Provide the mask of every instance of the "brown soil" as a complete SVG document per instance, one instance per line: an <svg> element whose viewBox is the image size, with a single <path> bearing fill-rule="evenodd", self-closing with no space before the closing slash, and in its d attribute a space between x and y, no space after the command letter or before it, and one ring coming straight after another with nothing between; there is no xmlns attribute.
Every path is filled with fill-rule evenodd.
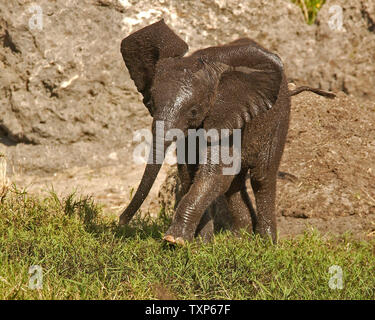
<svg viewBox="0 0 375 320"><path fill-rule="evenodd" d="M356 100L340 92L335 100L328 100L310 93L303 93L296 97L292 98L292 116L288 138L280 170L288 172L298 177L297 182L279 181L277 199L278 217L281 235L293 235L302 231L305 225L310 225L323 232L329 232L340 234L348 231L361 238L373 235L375 228L375 103Z"/></svg>

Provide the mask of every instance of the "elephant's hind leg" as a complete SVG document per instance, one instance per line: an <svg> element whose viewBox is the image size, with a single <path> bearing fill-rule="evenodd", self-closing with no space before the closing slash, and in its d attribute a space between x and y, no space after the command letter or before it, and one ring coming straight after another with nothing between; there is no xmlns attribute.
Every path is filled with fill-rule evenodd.
<svg viewBox="0 0 375 320"><path fill-rule="evenodd" d="M204 242L208 242L212 239L214 232L214 222L213 217L211 213L210 208L207 208L204 213L198 225L195 233L195 237L202 239Z"/></svg>
<svg viewBox="0 0 375 320"><path fill-rule="evenodd" d="M255 225L254 231L260 235L265 238L271 237L271 238L274 243L277 241L276 226L275 204L276 190L276 178L277 172L271 172L263 179L258 179L254 177L251 178L251 182L254 193L256 199L257 213L257 217Z"/></svg>
<svg viewBox="0 0 375 320"><path fill-rule="evenodd" d="M248 170L243 170L239 175L235 177L229 189L225 194L228 204L229 214L229 218L231 221L231 231L237 233L240 229L244 229L250 232L252 229L253 222L255 218L255 211L253 207L250 199L247 192L246 187L246 171Z"/></svg>

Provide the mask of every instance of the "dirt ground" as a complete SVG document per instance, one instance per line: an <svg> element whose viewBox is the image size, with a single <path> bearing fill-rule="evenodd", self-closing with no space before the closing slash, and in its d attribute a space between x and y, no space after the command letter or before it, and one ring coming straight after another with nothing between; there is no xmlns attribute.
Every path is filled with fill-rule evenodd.
<svg viewBox="0 0 375 320"><path fill-rule="evenodd" d="M286 148L280 170L294 174L299 179L295 182L279 181L277 203L279 220L282 234L297 234L305 224L313 226L323 232L330 232L338 234L348 231L361 238L374 235L375 225L375 103L357 100L339 92L337 99L329 100L310 93L304 93L292 99L292 115Z"/></svg>
<svg viewBox="0 0 375 320"><path fill-rule="evenodd" d="M280 170L296 176L298 180L278 179L277 210L278 229L281 237L295 236L308 228L314 227L323 233L341 234L351 232L355 237L364 239L375 236L375 103L356 99L340 92L333 101L310 93L304 93L292 98L292 115L287 142ZM26 187L30 193L45 194L52 190L63 196L75 190L77 194L90 195L96 200L104 205L105 214L118 215L129 202L132 190L136 188L142 176L144 165L136 165L132 160L133 145L128 144L117 148L97 150L100 146L95 147L94 157L103 157L108 160L105 164L81 161L64 169L49 173L29 170L25 173L13 167L11 179L19 187ZM167 175L170 166L165 164L145 203L140 207L143 213L148 211L155 217L159 211L158 192ZM84 148L80 157L90 159L93 155ZM43 154L33 152L23 157L33 157L42 158Z"/></svg>

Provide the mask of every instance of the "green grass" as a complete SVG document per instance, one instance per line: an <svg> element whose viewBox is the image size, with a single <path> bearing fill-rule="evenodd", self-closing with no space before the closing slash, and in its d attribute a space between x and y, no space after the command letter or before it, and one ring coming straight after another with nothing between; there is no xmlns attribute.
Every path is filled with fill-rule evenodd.
<svg viewBox="0 0 375 320"><path fill-rule="evenodd" d="M312 24L315 22L317 15L318 12L326 1L324 0L290 0L295 4L299 5L304 15L305 19L308 24Z"/></svg>
<svg viewBox="0 0 375 320"><path fill-rule="evenodd" d="M61 200L53 193L44 199L38 199L18 190L12 190L0 205L0 299L217 299L375 299L375 242L357 242L347 236L339 238L325 238L313 231L292 240L282 240L275 245L243 232L241 239L229 233L219 233L211 244L192 243L185 247L173 249L162 243L161 237L171 221L162 211L156 221L147 218L135 220L131 226L118 228L116 217L104 217L102 209L89 198L79 198L73 195ZM328 284L331 275L328 271L331 265L342 266L344 286L343 290L331 290ZM43 268L43 289L29 289L29 267L36 264Z"/></svg>

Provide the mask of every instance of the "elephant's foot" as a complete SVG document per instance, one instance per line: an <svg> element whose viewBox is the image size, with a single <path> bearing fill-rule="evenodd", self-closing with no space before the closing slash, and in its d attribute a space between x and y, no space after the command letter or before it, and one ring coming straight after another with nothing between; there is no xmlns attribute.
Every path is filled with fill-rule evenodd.
<svg viewBox="0 0 375 320"><path fill-rule="evenodd" d="M259 235L264 239L267 240L271 240L272 243L277 244L277 240L276 223L272 221L266 221L263 219L258 219L254 232Z"/></svg>
<svg viewBox="0 0 375 320"><path fill-rule="evenodd" d="M170 235L166 235L163 237L163 241L164 240L171 244L176 245L184 246L185 244L185 240L180 237L175 238L174 236Z"/></svg>
<svg viewBox="0 0 375 320"><path fill-rule="evenodd" d="M197 228L195 233L195 237L198 238L204 242L210 242L212 239L214 230L213 225L213 221L208 214L201 221ZM167 232L163 239L171 244L184 246L187 241L192 241L193 239L192 232L178 233L177 229L174 233L172 226Z"/></svg>
<svg viewBox="0 0 375 320"><path fill-rule="evenodd" d="M185 245L185 243L193 240L194 236L194 232L185 228L182 226L175 223L173 223L167 231L163 239L164 240L172 244L179 245Z"/></svg>

